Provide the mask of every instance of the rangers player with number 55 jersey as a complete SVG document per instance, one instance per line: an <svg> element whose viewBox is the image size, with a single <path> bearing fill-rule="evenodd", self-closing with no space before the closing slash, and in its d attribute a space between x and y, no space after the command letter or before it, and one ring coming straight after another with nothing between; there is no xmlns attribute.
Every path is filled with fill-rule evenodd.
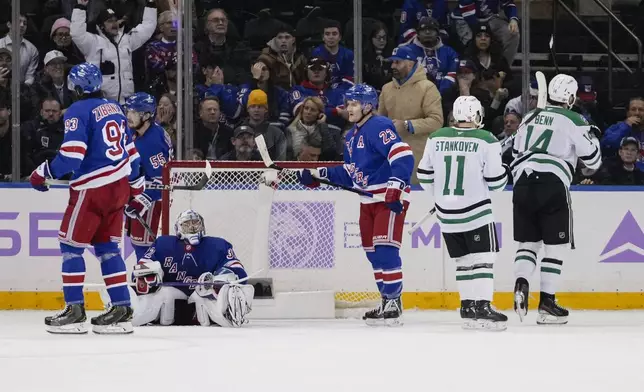
<svg viewBox="0 0 644 392"><path fill-rule="evenodd" d="M47 331L53 333L87 333L83 286L86 268L83 254L86 247L93 246L97 257L101 263L101 271L112 306L104 313L91 319L94 333L132 333L130 298L127 286L126 267L119 248L119 243L123 234L123 211L130 198L140 195L144 189L144 178L139 176L139 160L125 116L118 102L103 98L100 90L103 78L98 67L87 62L72 67L68 77L68 85L81 99L69 107L64 116L65 130L64 140L56 157L50 164L46 161L31 174L30 181L33 188L40 191L48 191L47 179L59 178L68 173L73 173L70 183L70 198L59 230L59 241L63 260L62 267L63 292L66 305L63 311L45 319Z"/></svg>
<svg viewBox="0 0 644 392"><path fill-rule="evenodd" d="M367 256L373 267L375 279L382 298L381 304L377 309L367 312L363 318L369 325L381 324L383 320L386 325L401 325L402 306L400 297L402 292L402 262L399 254L402 238L402 231L408 203L403 196L409 193L410 189L409 183L414 165L414 159L410 146L401 140L392 121L386 117L375 114L378 102L378 95L374 88L365 84L359 84L350 88L345 94L345 102L349 117L354 126L346 135L344 154L344 165L340 166L310 170L305 169L298 173L299 181L309 187L319 186L318 178L323 178L335 183L355 187L376 194L385 195L385 202L364 197L361 201L359 222L362 244Z"/></svg>

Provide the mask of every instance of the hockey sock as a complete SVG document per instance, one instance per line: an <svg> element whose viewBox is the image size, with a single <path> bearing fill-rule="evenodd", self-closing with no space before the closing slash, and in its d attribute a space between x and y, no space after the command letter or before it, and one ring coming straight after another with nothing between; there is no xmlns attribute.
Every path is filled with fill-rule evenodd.
<svg viewBox="0 0 644 392"><path fill-rule="evenodd" d="M455 260L456 268L456 279L461 301L466 300L475 300L474 286L471 278L472 272L472 266L475 261L474 255L470 254L465 256L456 258Z"/></svg>
<svg viewBox="0 0 644 392"><path fill-rule="evenodd" d="M567 248L567 244L561 244L559 245L545 245L545 255L541 262L540 274L541 280L541 292L554 295L556 292L562 269L563 261Z"/></svg>
<svg viewBox="0 0 644 392"><path fill-rule="evenodd" d="M130 295L128 291L125 262L121 256L120 251L116 243L95 244L96 255L101 262L101 270L105 285L111 301L111 305L123 305L130 306Z"/></svg>
<svg viewBox="0 0 644 392"><path fill-rule="evenodd" d="M539 242L523 242L519 244L518 249L516 253L514 265L515 278L524 278L529 281L536 267L537 261L537 256L541 243Z"/></svg>
<svg viewBox="0 0 644 392"><path fill-rule="evenodd" d="M133 243L132 243L135 253L137 262L142 259L145 254L149 248L149 245L136 245Z"/></svg>
<svg viewBox="0 0 644 392"><path fill-rule="evenodd" d="M397 247L385 245L375 246L375 255L379 264L382 268L382 275L383 285L382 294L383 298L396 298L400 296L402 292L402 284L403 280L402 267L402 262L399 254L399 250Z"/></svg>
<svg viewBox="0 0 644 392"><path fill-rule="evenodd" d="M371 262L374 273L374 277L379 291L382 296L383 293L383 283L382 268L376 257L376 252L373 250L366 252L367 258Z"/></svg>
<svg viewBox="0 0 644 392"><path fill-rule="evenodd" d="M494 281L493 268L496 256L496 254L492 252L487 252L485 253L475 253L470 256L474 256L471 273L471 286L475 300L493 301Z"/></svg>
<svg viewBox="0 0 644 392"><path fill-rule="evenodd" d="M84 302L83 288L85 273L86 271L85 262L82 256L85 248L80 248L61 243L60 247L63 259L62 268L63 293L66 304L83 304Z"/></svg>

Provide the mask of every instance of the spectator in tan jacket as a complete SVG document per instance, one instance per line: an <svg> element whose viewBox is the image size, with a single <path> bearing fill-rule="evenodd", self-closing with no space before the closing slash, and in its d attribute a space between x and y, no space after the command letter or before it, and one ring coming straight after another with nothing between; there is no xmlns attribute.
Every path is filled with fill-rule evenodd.
<svg viewBox="0 0 644 392"><path fill-rule="evenodd" d="M299 84L305 80L307 70L306 66L307 61L305 56L297 52L295 42L295 38L289 27L285 26L278 30L277 35L267 43L267 47L263 49L257 60L266 64L270 71L270 78L276 86L288 91L294 86Z"/></svg>
<svg viewBox="0 0 644 392"><path fill-rule="evenodd" d="M441 103L441 97L435 85L427 79L424 68L418 65L416 58L411 49L406 46L402 46L395 49L389 59L392 63L393 80L384 85L379 100L379 113L392 119L397 130L405 142L410 145L414 154L415 161L419 162L422 157L428 135L443 126L443 115ZM417 183L415 173L411 181Z"/></svg>

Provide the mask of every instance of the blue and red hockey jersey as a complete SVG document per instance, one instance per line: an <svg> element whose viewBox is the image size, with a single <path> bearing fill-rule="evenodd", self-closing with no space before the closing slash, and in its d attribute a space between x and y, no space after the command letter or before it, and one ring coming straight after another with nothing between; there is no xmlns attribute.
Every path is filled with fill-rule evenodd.
<svg viewBox="0 0 644 392"><path fill-rule="evenodd" d="M331 83L339 83L344 79L351 81L353 80L354 70L354 55L353 51L339 44L339 49L337 54L331 54L323 44L313 49L310 57L318 57L327 61L330 65L329 71L331 79L330 80Z"/></svg>
<svg viewBox="0 0 644 392"><path fill-rule="evenodd" d="M448 10L447 0L433 0L429 6L426 6L423 0L405 0L402 9L400 20L400 42L403 42L404 38L414 33L419 22L422 17L427 16L435 19L438 21L441 28L446 30L448 22L447 20Z"/></svg>
<svg viewBox="0 0 644 392"><path fill-rule="evenodd" d="M320 88L308 81L304 81L299 85L292 88L290 95L290 105L292 109L293 116L297 116L297 111L305 98L313 96L319 97L325 105L325 114L327 118L327 124L334 125L343 128L346 121L342 118L338 116L337 107L344 107L344 94L353 84L349 82L344 82L327 85L326 84Z"/></svg>
<svg viewBox="0 0 644 392"><path fill-rule="evenodd" d="M359 188L375 194L385 194L389 179L394 178L406 184L405 192L409 193L410 189L409 185L414 167L414 157L410 146L402 141L392 121L386 117L375 115L370 118L360 127L356 125L348 132L345 139L344 162L342 166L328 167L326 176L330 181L347 186ZM374 203L380 201L369 198L362 198L361 203Z"/></svg>
<svg viewBox="0 0 644 392"><path fill-rule="evenodd" d="M479 23L488 21L495 15L499 14L502 8L508 19L518 19L516 6L513 0L459 0L457 5L452 12L451 17L455 19L464 19L471 26L475 26Z"/></svg>
<svg viewBox="0 0 644 392"><path fill-rule="evenodd" d="M73 103L66 111L64 117L64 139L57 155L50 165L50 169L55 179L73 171L70 187L76 190L97 188L117 181L124 177L134 180L139 176L139 155L133 142L131 131L127 125L127 119L120 105L117 101L102 98L90 98Z"/></svg>
<svg viewBox="0 0 644 392"><path fill-rule="evenodd" d="M145 176L146 186L144 193L148 195L152 201L160 200L162 195L160 190L151 189L147 189L147 184L153 184L162 185L162 176L163 168L168 161L172 158L172 143L169 136L162 127L155 122L153 122L143 135L139 136L137 132L133 132L134 143L138 152L140 157L142 174Z"/></svg>
<svg viewBox="0 0 644 392"><path fill-rule="evenodd" d="M138 263L153 261L158 261L161 265L164 273L163 282L180 282L187 283L196 282L200 275L207 272L217 275L224 267L236 274L239 279L247 278L247 274L242 264L237 258L231 244L222 238L208 236L204 236L198 245L191 245L173 235L164 235L157 238ZM194 286L176 287L189 296L194 290Z"/></svg>
<svg viewBox="0 0 644 392"><path fill-rule="evenodd" d="M458 53L452 48L440 42L437 47L433 49L424 47L416 37L412 42L408 44L420 62L425 68L428 79L432 81L438 88L441 95L453 87L456 80L456 75L459 65Z"/></svg>

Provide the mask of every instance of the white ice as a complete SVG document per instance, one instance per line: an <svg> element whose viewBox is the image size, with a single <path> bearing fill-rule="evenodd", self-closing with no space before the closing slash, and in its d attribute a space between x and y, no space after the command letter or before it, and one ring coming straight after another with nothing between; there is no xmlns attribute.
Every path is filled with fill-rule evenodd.
<svg viewBox="0 0 644 392"><path fill-rule="evenodd" d="M352 391L521 392L617 392L644 391L644 312L571 312L571 322L565 326L536 326L533 311L527 323L520 324L513 313L507 332L476 332L460 330L457 312L407 312L405 326L400 328L366 327L358 320L302 321L256 321L242 329L187 327L140 327L133 335L121 336L87 335L73 336L51 335L44 331L43 319L50 312L0 311L0 391L76 392L127 391L205 391L228 392L235 391L318 392Z"/></svg>

